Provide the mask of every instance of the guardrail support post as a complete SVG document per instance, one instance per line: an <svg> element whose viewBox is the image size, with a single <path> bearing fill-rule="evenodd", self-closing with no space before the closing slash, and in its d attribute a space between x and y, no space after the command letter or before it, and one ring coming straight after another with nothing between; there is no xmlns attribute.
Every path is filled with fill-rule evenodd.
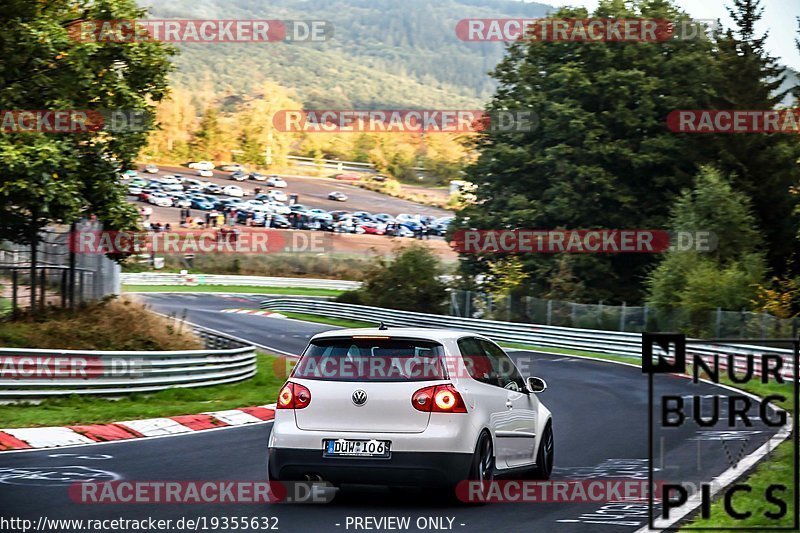
<svg viewBox="0 0 800 533"><path fill-rule="evenodd" d="M41 284L40 292L40 306L41 310L44 310L46 306L46 270L42 267L40 277L40 286Z"/></svg>
<svg viewBox="0 0 800 533"><path fill-rule="evenodd" d="M18 271L15 267L12 271L12 313L16 314L18 307Z"/></svg>

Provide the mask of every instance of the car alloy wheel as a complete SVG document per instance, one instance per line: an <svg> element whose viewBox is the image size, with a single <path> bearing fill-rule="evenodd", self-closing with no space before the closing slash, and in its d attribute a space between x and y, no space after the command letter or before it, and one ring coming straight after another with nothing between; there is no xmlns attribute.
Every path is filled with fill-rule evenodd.
<svg viewBox="0 0 800 533"><path fill-rule="evenodd" d="M554 459L554 436L551 423L548 423L545 430L537 457L536 478L544 480L548 480L552 474Z"/></svg>

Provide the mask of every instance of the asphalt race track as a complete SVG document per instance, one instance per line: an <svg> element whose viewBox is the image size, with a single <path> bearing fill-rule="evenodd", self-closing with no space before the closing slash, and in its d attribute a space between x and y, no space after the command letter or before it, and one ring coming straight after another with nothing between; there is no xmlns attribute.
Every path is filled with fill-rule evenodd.
<svg viewBox="0 0 800 533"><path fill-rule="evenodd" d="M72 448L16 453L0 453L0 516L31 518L156 518L177 520L181 518L274 516L281 531L353 531L353 517L411 517L409 531L417 531L418 517L443 519L441 529L460 531L597 531L601 532L634 531L647 524L647 502L613 503L496 503L477 508L455 504L435 494L353 487L339 493L331 504L142 505L77 505L69 499L66 487L77 479L175 480L224 480L263 481L266 477L266 445L272 423L179 436ZM621 478L648 479L648 404L646 380L639 368L579 358L512 351L512 356L550 384L542 399L555 415L556 479ZM258 316L220 313L221 308L256 307L262 296L176 295L152 294L139 296L159 312L186 314L190 321L290 353L300 354L310 336L331 326ZM732 466L720 441L699 438L701 432L686 427L661 440L656 476L660 478L708 481ZM748 454L767 441L775 431L754 420L747 439L733 439L739 453ZM668 376L659 385L661 390L681 395L693 393L725 395L727 391L708 385L693 386L690 393L684 378Z"/></svg>

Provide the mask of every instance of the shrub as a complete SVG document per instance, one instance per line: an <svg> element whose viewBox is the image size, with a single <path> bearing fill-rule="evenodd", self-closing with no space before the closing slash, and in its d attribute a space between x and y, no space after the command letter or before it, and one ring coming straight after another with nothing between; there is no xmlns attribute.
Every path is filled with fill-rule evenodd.
<svg viewBox="0 0 800 533"><path fill-rule="evenodd" d="M425 245L414 243L398 249L393 260L379 258L375 260L365 273L363 286L357 292L362 303L373 306L396 309L434 313L443 313L447 294L445 285L440 279L442 267L438 257Z"/></svg>

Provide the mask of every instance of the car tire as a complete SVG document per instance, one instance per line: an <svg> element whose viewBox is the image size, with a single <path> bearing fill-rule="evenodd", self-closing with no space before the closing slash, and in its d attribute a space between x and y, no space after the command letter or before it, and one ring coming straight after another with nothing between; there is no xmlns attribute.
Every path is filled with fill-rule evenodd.
<svg viewBox="0 0 800 533"><path fill-rule="evenodd" d="M495 460L491 436L487 431L483 431L478 439L469 472L467 478L468 481L479 481L485 483L490 483L494 480ZM486 501L477 501L461 502L470 505L478 506L485 505ZM485 495L489 488L485 486L483 494Z"/></svg>
<svg viewBox="0 0 800 533"><path fill-rule="evenodd" d="M554 435L552 427L552 423L548 421L544 431L537 455L536 466L533 471L533 475L534 479L543 480L549 480L552 474L554 459Z"/></svg>

